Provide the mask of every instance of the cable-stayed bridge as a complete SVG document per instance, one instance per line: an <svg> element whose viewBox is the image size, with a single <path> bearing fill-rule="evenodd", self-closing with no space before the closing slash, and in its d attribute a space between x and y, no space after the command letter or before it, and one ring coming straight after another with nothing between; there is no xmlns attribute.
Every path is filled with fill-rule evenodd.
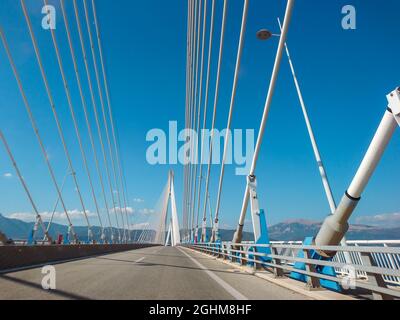
<svg viewBox="0 0 400 320"><path fill-rule="evenodd" d="M9 143L8 134L0 130L2 144L35 215L35 225L25 240L12 240L0 232L0 279L2 299L313 299L394 299L400 297L400 243L396 241L346 241L348 223L400 122L400 87L386 93L388 104L383 107L384 116L354 178L340 202L336 203L308 113L287 41L295 0L288 0L283 21L278 19L280 35L262 29L257 35L260 40L279 40L251 167L246 180L242 207L238 209L238 224L234 237L228 243L220 238L221 202L230 197L223 193L228 154L228 143L224 147L216 194L212 196L210 187L214 134L210 136L208 153L204 153L204 136L198 146L193 133L208 128L215 129L221 86L221 69L223 65L229 0L224 0L220 18L216 11L216 0L188 0L185 125L188 130L186 162L183 168L184 176L181 212L177 203L175 172L170 171L158 202L148 220L139 230L133 230L133 215L130 211L126 177L117 124L114 118L95 0L72 1L67 8L65 0L59 1L65 36L61 41L54 29L48 28L57 64L51 65L45 60L25 0L19 0L34 54L42 83L38 87L44 89L68 167L64 179L59 181L38 124L34 106L27 94L30 84L25 82L15 61L15 53L9 45L11 36L0 27L0 36L5 55L21 98L20 103L26 112L57 198L48 221L44 219L13 150L17 147ZM281 65L285 57L288 61L323 187L331 212L317 234L311 234L304 241L272 242L267 229L268 214L260 206L256 170ZM228 141L234 112L242 55L246 40L249 0L243 0L243 8L225 137ZM64 194L66 181L72 181L87 229L85 237L78 236ZM57 69L62 80L61 91L65 96L71 123L62 123L54 92L47 71L50 67ZM55 265L57 287L52 290L44 290L42 266ZM68 230L63 234L54 234L52 228L58 207L68 220ZM249 211L255 241L242 242L245 220ZM75 157L71 156L71 143L78 145L83 172L76 172ZM65 66L66 55L73 62L73 86L78 87L77 98L71 90L72 83ZM75 135L74 142L67 140L64 127L72 125ZM81 180L89 183L89 195L83 194ZM94 207L96 222L89 218L89 207ZM84 126L79 126L77 112L84 115ZM218 51L217 61L213 61L213 49ZM44 0L45 8L49 8L50 1ZM215 70L215 88L211 80ZM212 122L206 122L211 112ZM215 208L211 204L211 199L215 199ZM208 223L212 232L206 232ZM87 136L89 148L84 143Z"/></svg>

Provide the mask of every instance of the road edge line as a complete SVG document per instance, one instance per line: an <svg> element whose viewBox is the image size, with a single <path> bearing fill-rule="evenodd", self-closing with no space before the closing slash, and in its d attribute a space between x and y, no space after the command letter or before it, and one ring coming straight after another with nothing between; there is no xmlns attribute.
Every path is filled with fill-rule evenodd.
<svg viewBox="0 0 400 320"><path fill-rule="evenodd" d="M215 281L224 289L237 300L243 300L241 301L249 300L248 298L241 293L236 289L234 288L225 281L216 275L216 274L209 270L199 262L193 257L183 250L182 248L178 247L178 250L182 252L184 254L194 263L199 267L211 278Z"/></svg>

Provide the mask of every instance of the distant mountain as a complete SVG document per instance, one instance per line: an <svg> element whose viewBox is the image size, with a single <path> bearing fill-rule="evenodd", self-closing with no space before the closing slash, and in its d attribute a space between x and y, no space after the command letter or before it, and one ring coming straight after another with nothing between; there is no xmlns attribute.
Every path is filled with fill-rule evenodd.
<svg viewBox="0 0 400 320"><path fill-rule="evenodd" d="M220 237L222 241L231 241L233 238L235 231L236 230L230 230L220 229L219 232ZM243 234L243 241L254 241L254 236L252 233L244 231ZM207 236L209 240L212 230L211 228L207 228Z"/></svg>
<svg viewBox="0 0 400 320"><path fill-rule="evenodd" d="M316 235L321 226L322 222L303 220L289 220L269 227L269 235L271 240L278 241L300 241L307 237ZM383 228L356 224L350 226L350 229L346 236L348 240L398 240L400 237L400 227L394 228ZM15 239L26 239L32 229L34 224L15 219L5 217L0 214L0 232L3 232L8 238ZM67 226L53 223L50 234L55 240L58 234L65 234L67 231ZM220 229L220 236L223 241L228 241L232 240L234 234L234 230L228 230ZM87 239L87 227L74 227L79 239ZM101 231L100 227L92 227L96 241L100 239ZM251 232L243 232L243 241L255 240ZM132 238L137 239L143 230L132 230ZM42 231L38 229L37 238L43 237ZM208 227L207 232L208 238L211 233L211 229ZM114 233L117 234L117 229L114 229Z"/></svg>
<svg viewBox="0 0 400 320"><path fill-rule="evenodd" d="M269 228L269 235L271 239L282 241L298 241L303 240L307 237L316 235L321 227L322 223L320 222L304 220L290 220L274 225ZM348 240L396 240L400 239L400 227L394 228L386 228L355 224L350 226L350 228L346 236Z"/></svg>
<svg viewBox="0 0 400 320"><path fill-rule="evenodd" d="M16 219L7 218L0 214L0 232L6 235L7 239L20 240L26 240L32 229L35 223L31 222L26 222ZM64 225L53 223L51 227L49 232L54 241L60 233L64 235L68 232L68 227ZM88 235L87 231L87 227L75 226L74 230L80 240L87 240ZM93 225L92 230L95 241L99 241L101 237L101 228ZM132 230L131 235L132 239L137 240L143 230ZM43 239L43 234L41 228L39 228L36 235L36 239ZM118 233L118 229L113 228L113 232L115 235ZM106 232L107 236L110 232L107 227ZM45 223L46 227L48 225Z"/></svg>
<svg viewBox="0 0 400 320"><path fill-rule="evenodd" d="M31 222L26 222L16 219L7 218L0 214L0 232L3 232L9 239L20 240L26 240L32 229L35 223ZM50 235L53 239L57 238L58 234L66 234L67 230L67 226L62 225L53 223L50 231ZM234 230L225 230L221 229L220 232L221 239L224 241L229 241L233 239ZM87 239L87 227L74 227L74 229L77 234L79 239ZM98 227L92 227L95 239L98 241L101 235L101 229ZM243 241L254 240L254 238L252 234L248 232L244 232L243 237ZM142 232L142 230L132 230L132 239L136 240ZM39 239L43 238L43 233L40 227L35 238ZM208 227L207 232L208 238L211 234L211 229ZM114 229L114 234L117 234L117 229ZM105 232L109 233L108 228Z"/></svg>

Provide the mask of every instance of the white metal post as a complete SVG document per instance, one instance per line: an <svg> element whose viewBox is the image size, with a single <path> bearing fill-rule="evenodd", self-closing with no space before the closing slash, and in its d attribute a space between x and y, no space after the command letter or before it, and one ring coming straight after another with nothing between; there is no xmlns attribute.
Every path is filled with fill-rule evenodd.
<svg viewBox="0 0 400 320"><path fill-rule="evenodd" d="M256 189L257 189L257 184L256 177L254 176L248 176L248 181L250 197L250 203L253 228L255 243L259 239L261 235L260 216L260 211L259 202Z"/></svg>
<svg viewBox="0 0 400 320"><path fill-rule="evenodd" d="M279 43L276 57L273 70L270 84L260 128L256 146L252 164L250 172L250 175L255 175L255 171L257 162L259 155L267 121L274 93L279 72L285 44L289 28L294 4L295 0L288 0L286 9L284 22L282 32ZM246 216L249 198L249 187L250 186L246 185L242 207L240 216L238 226L233 239L233 243L237 243L241 242L245 218Z"/></svg>
<svg viewBox="0 0 400 320"><path fill-rule="evenodd" d="M354 211L360 200L361 196L380 161L397 127L400 123L398 119L400 115L400 87L388 95L389 106L380 124L376 133L364 158L350 186L343 197L342 200L334 214L327 217L322 226L315 240L316 245L321 246L338 245L349 228L348 221L351 215ZM333 256L335 252L325 252L321 251L320 254L327 257Z"/></svg>

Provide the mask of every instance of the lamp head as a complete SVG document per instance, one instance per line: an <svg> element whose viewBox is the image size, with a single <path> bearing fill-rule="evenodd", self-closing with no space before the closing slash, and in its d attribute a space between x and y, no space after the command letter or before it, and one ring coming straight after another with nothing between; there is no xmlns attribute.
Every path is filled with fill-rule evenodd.
<svg viewBox="0 0 400 320"><path fill-rule="evenodd" d="M268 30L266 29L262 29L257 32L257 38L260 40L265 41L271 38L272 37L272 33Z"/></svg>

